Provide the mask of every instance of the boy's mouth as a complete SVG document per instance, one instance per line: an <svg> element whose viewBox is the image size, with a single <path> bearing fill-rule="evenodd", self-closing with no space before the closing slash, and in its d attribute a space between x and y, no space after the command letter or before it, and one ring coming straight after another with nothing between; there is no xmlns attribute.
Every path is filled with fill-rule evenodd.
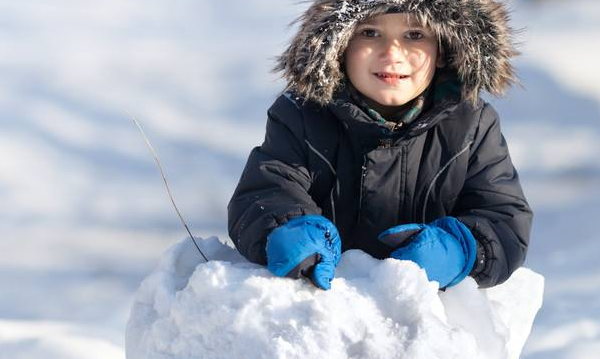
<svg viewBox="0 0 600 359"><path fill-rule="evenodd" d="M395 73L385 72L377 72L373 74L380 80L386 83L391 85L395 85L400 81L408 78L410 76Z"/></svg>

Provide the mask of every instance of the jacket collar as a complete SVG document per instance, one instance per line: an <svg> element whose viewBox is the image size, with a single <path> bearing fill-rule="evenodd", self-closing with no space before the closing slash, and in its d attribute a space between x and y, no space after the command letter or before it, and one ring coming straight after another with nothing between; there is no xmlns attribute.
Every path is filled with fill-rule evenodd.
<svg viewBox="0 0 600 359"><path fill-rule="evenodd" d="M424 100L425 104L418 116L394 131L386 121L381 121L369 114L369 109L358 103L355 96L350 95L352 90L345 86L335 94L328 107L344 125L348 129L361 138L390 138L394 139L412 137L416 136L433 127L444 118L447 113L456 107L461 101L461 85L454 73L447 71L438 71L432 85L427 91L427 98ZM410 111L410 107L399 111Z"/></svg>

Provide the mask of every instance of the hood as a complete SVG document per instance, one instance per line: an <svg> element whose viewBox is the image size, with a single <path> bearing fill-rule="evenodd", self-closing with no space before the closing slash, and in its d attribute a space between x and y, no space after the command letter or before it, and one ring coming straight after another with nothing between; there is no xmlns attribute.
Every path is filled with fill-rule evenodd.
<svg viewBox="0 0 600 359"><path fill-rule="evenodd" d="M299 25L299 30L284 53L278 57L274 72L280 72L287 83L286 89L307 100L311 100L323 105L331 101L335 92L343 86L345 77L340 61L357 24L371 17L390 12L404 12L414 14L422 23L426 23L439 38L446 52L446 66L455 72L461 84L462 98L476 103L481 89L497 96L502 95L512 84L517 82L510 60L517 54L512 41L512 30L508 24L508 11L502 2L491 0L315 0L305 13L296 20Z"/></svg>

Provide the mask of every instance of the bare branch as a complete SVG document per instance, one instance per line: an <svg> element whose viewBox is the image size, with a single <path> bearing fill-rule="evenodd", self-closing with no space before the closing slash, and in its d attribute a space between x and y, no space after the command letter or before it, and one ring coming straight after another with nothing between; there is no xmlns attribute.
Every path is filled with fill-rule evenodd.
<svg viewBox="0 0 600 359"><path fill-rule="evenodd" d="M198 251L206 262L209 261L205 255L201 250L198 245L187 224L183 218L178 208L172 195L164 172L159 158L157 154L144 132L141 126L135 118L128 113L128 116L132 119L134 124L136 125L140 132L147 145L151 151L155 161L161 174L163 180L169 197L174 208L178 216Z"/></svg>

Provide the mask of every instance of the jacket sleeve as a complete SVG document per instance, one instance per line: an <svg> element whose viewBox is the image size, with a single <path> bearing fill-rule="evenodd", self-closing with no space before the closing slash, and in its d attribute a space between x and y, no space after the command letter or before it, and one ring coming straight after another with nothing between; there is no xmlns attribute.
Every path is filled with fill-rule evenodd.
<svg viewBox="0 0 600 359"><path fill-rule="evenodd" d="M308 192L312 182L306 163L306 146L302 140L302 113L285 98L280 98L270 110L268 116L265 139L262 145L252 150L238 185L228 206L228 226L229 234L240 253L253 263L266 264L266 255L265 251L266 237L272 229L286 223L289 219L308 214L321 214L321 210L315 203ZM271 111L278 105L278 111ZM285 116L285 122L280 118Z"/></svg>
<svg viewBox="0 0 600 359"><path fill-rule="evenodd" d="M501 132L497 113L491 106L486 104L482 111L478 130L471 148L468 169L463 189L455 208L456 217L471 229L478 243L477 261L471 274L481 287L490 287L501 283L508 279L515 270L522 265L526 257L533 214L523 194L518 175L511 161L506 142Z"/></svg>

